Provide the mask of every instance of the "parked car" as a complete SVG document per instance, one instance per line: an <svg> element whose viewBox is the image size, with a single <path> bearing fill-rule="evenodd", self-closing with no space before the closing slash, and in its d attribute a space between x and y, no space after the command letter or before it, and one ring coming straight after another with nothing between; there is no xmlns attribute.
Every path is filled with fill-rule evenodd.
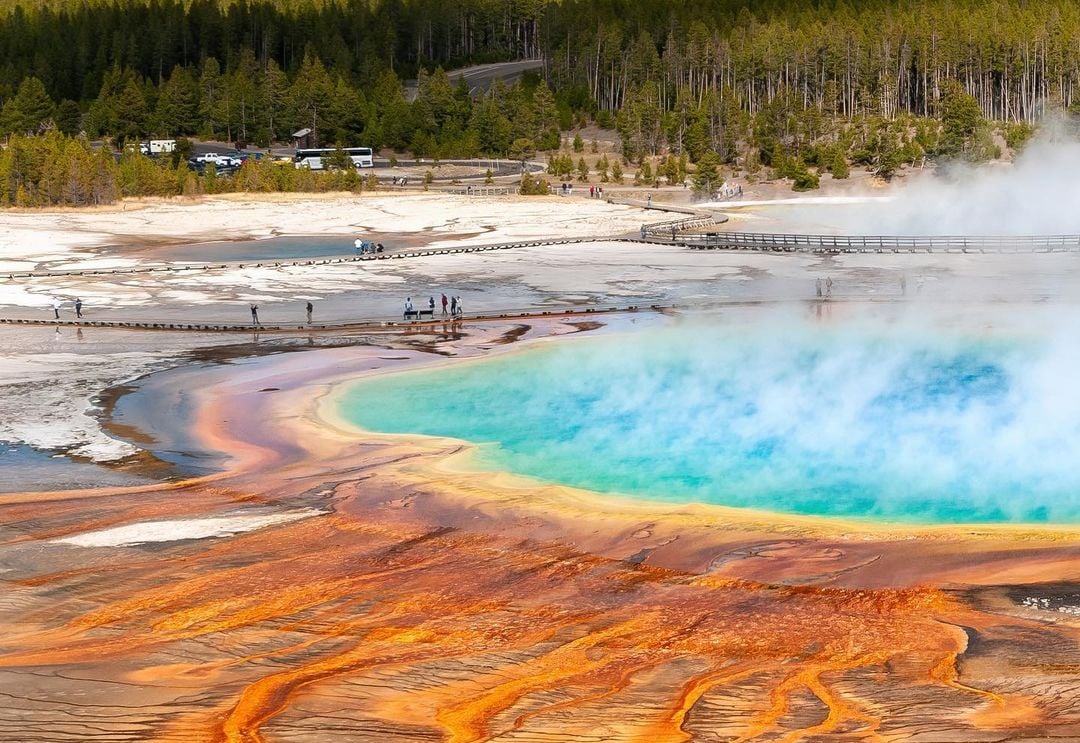
<svg viewBox="0 0 1080 743"><path fill-rule="evenodd" d="M195 158L188 160L189 168L200 175L205 174L208 166L214 164L216 174L221 175L231 175L240 167L239 164L234 164L231 158L226 162L209 161Z"/></svg>
<svg viewBox="0 0 1080 743"><path fill-rule="evenodd" d="M243 164L241 160L229 154L217 153L205 153L194 157L195 162L205 165L213 162L218 168L227 167L235 168Z"/></svg>

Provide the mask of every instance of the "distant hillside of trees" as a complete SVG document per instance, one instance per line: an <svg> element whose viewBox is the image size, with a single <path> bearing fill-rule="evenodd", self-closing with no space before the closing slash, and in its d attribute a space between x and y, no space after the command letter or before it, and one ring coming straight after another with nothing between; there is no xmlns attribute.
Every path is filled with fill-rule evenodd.
<svg viewBox="0 0 1080 743"><path fill-rule="evenodd" d="M435 157L490 155L524 157L558 148L562 132L592 122L619 132L627 165L670 153L696 163L705 157L752 172L763 167L812 185L810 175L863 163L886 177L904 164L945 157L986 159L1006 145L1020 145L1043 115L1080 108L1080 4L1073 0L436 0L190 0L6 0L0 7L0 134L35 134L49 129L121 142L150 137L194 136L269 144L302 127L313 127L321 144L361 143ZM460 65L543 56L544 73L474 98L439 71ZM407 102L401 83L419 78L419 97Z"/></svg>

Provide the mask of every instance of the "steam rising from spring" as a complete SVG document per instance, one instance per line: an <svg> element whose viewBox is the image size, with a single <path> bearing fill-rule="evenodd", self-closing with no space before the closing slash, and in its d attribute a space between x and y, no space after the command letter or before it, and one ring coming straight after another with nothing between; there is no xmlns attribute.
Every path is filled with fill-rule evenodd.
<svg viewBox="0 0 1080 743"><path fill-rule="evenodd" d="M933 175L911 171L900 181L895 199L856 206L824 208L831 214L823 218L823 206L814 206L812 212L799 208L799 216L811 223L825 222L846 233L876 235L1016 235L1080 234L1080 141L1063 133L1063 127L1048 125L1017 157L1011 165L998 163L977 167L950 166L941 168Z"/></svg>
<svg viewBox="0 0 1080 743"><path fill-rule="evenodd" d="M933 329L918 321L895 324L863 321L824 326L806 318L783 316L737 326L706 324L558 344L499 358L360 383L348 399L345 412L361 425L379 431L422 433L481 442L483 465L595 490L681 501L698 501L779 511L919 522L1077 521L1080 511L1080 396L1073 383L1080 366L1080 344L1070 335L979 334Z"/></svg>

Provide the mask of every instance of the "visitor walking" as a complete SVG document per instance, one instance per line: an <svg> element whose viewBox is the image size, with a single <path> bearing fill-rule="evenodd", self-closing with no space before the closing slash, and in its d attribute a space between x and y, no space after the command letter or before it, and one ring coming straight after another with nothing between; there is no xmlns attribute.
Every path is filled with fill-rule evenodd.
<svg viewBox="0 0 1080 743"><path fill-rule="evenodd" d="M306 302L306 321L309 326L312 322L313 309L313 305L311 301Z"/></svg>
<svg viewBox="0 0 1080 743"><path fill-rule="evenodd" d="M82 314L82 308L83 304L81 298L77 297L74 304L77 319L81 319L83 315Z"/></svg>
<svg viewBox="0 0 1080 743"><path fill-rule="evenodd" d="M61 301L57 297L53 297L51 305L54 311L54 317L57 321L61 318L59 312L62 305Z"/></svg>
<svg viewBox="0 0 1080 743"><path fill-rule="evenodd" d="M250 306L250 311L252 319L253 326L257 327L260 323L258 317L258 308L257 304L252 303Z"/></svg>
<svg viewBox="0 0 1080 743"><path fill-rule="evenodd" d="M833 279L831 277L827 277L825 287L826 285L826 295L825 293L826 298L831 298L832 294L833 284Z"/></svg>
<svg viewBox="0 0 1080 743"><path fill-rule="evenodd" d="M815 283L816 295L818 299L822 298L823 294L823 284L821 279L817 278Z"/></svg>
<svg viewBox="0 0 1080 743"><path fill-rule="evenodd" d="M463 315L463 307L462 302L460 297L456 297L456 304L457 314L459 317Z"/></svg>
<svg viewBox="0 0 1080 743"><path fill-rule="evenodd" d="M447 311L448 303L448 299L444 292L442 293L441 298L442 316L445 317L448 315L448 309Z"/></svg>
<svg viewBox="0 0 1080 743"><path fill-rule="evenodd" d="M456 296L451 298L450 307L450 312L451 316L456 316L457 314L458 301Z"/></svg>

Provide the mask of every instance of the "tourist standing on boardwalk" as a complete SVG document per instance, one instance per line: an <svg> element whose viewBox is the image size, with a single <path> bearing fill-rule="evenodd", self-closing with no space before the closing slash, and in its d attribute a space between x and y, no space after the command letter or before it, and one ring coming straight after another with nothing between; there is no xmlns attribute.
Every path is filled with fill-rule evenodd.
<svg viewBox="0 0 1080 743"><path fill-rule="evenodd" d="M441 296L442 317L446 317L448 313L447 306L448 308L448 299L444 292Z"/></svg>
<svg viewBox="0 0 1080 743"><path fill-rule="evenodd" d="M458 305L457 296L451 298L450 308L450 312L451 316L457 316L457 309Z"/></svg>
<svg viewBox="0 0 1080 743"><path fill-rule="evenodd" d="M62 305L61 301L57 297L53 297L51 305L54 311L54 318L58 320L60 319L59 311Z"/></svg>
<svg viewBox="0 0 1080 743"><path fill-rule="evenodd" d="M77 297L74 304L77 319L82 319L82 307L83 305L81 299Z"/></svg>
<svg viewBox="0 0 1080 743"><path fill-rule="evenodd" d="M258 313L258 306L253 303L250 306L250 311L252 319L253 326L259 326Z"/></svg>
<svg viewBox="0 0 1080 743"><path fill-rule="evenodd" d="M830 275L826 280L826 297L831 299L833 284L833 280Z"/></svg>
<svg viewBox="0 0 1080 743"><path fill-rule="evenodd" d="M411 297L408 297L405 302L404 309L403 319L407 319L410 315L415 314L413 305L411 301Z"/></svg>
<svg viewBox="0 0 1080 743"><path fill-rule="evenodd" d="M306 321L309 325L312 323L313 305L309 300L306 304Z"/></svg>
<svg viewBox="0 0 1080 743"><path fill-rule="evenodd" d="M816 292L816 296L820 299L823 295L823 289L822 280L819 278L817 278L815 284Z"/></svg>
<svg viewBox="0 0 1080 743"><path fill-rule="evenodd" d="M433 317L435 306L435 301L433 296L429 296L429 309Z"/></svg>

